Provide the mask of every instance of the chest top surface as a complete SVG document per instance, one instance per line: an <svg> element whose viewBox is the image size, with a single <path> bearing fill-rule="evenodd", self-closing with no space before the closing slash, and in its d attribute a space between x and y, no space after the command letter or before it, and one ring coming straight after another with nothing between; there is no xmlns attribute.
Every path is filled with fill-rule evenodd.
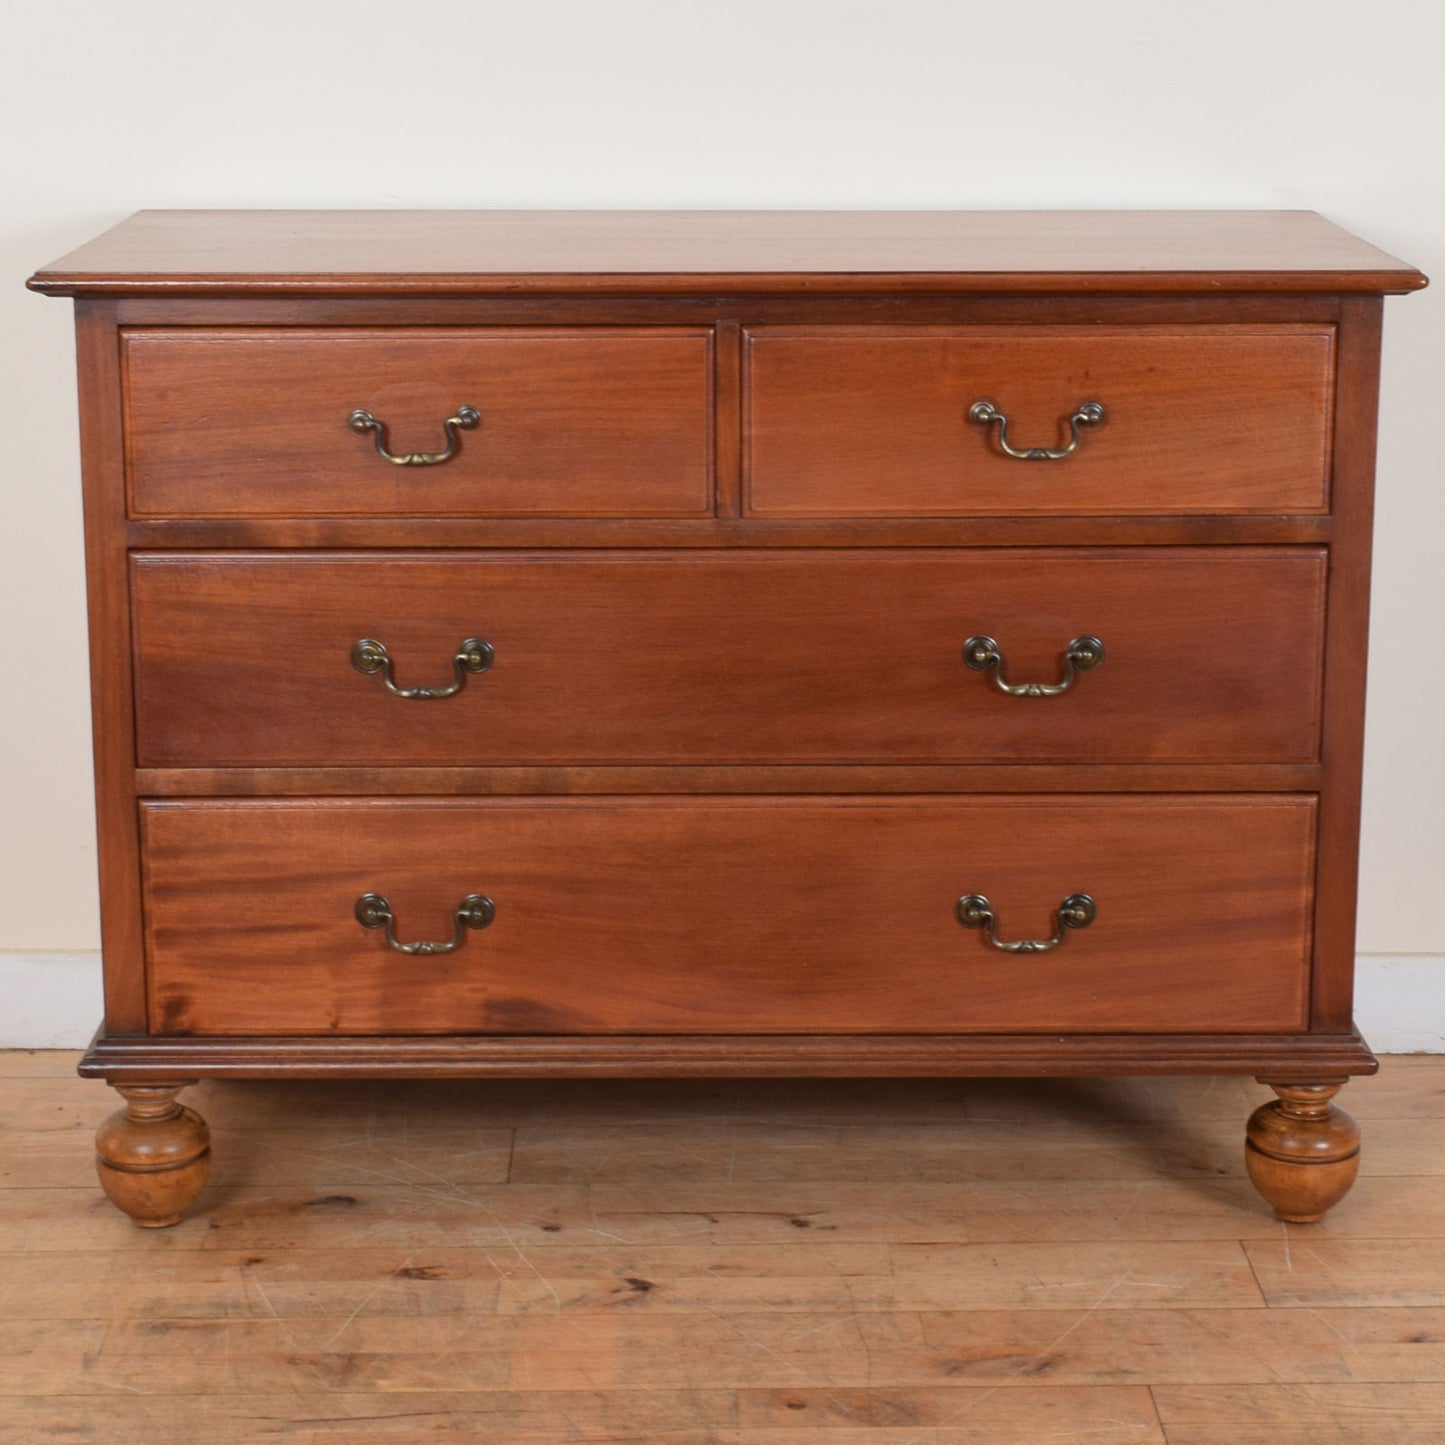
<svg viewBox="0 0 1445 1445"><path fill-rule="evenodd" d="M856 211L542 211L144 210L33 275L31 289L58 295L314 294L471 295L562 292L601 294L764 294L786 291L844 294L886 290L922 293L1077 292L1120 294L1260 292L1399 294L1426 284L1419 271L1309 211Z"/></svg>

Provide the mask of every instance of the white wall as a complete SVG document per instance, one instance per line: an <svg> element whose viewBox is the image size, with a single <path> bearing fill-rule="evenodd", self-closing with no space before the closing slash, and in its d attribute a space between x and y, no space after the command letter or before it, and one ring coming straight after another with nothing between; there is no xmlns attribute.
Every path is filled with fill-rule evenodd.
<svg viewBox="0 0 1445 1445"><path fill-rule="evenodd" d="M0 950L71 952L96 946L80 527L68 307L23 292L27 272L140 206L885 207L1296 207L1317 209L1441 278L1441 288L1388 304L1361 947L1380 954L1445 953L1440 880L1445 862L1441 539L1444 535L1445 187L1438 158L1445 131L1440 68L1445 12L1414 0L1217 0L1207 7L1106 0L1087 4L998 0L417 0L413 4L259 0L228 8L189 0L43 0L0 13L0 458L5 482L0 512Z"/></svg>

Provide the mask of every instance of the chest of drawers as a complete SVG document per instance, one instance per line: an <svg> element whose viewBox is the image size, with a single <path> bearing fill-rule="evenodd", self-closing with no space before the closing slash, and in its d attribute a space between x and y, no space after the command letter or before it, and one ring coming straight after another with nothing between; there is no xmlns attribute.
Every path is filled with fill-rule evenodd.
<svg viewBox="0 0 1445 1445"><path fill-rule="evenodd" d="M145 212L31 278L35 290L76 297L105 955L105 1021L80 1068L126 1098L97 1139L101 1183L137 1224L172 1224L203 1186L210 1153L204 1122L176 1097L189 1080L236 1077L1246 1073L1277 1090L1246 1128L1250 1174L1282 1218L1318 1219L1352 1182L1360 1138L1332 1095L1375 1062L1351 1022L1354 900L1380 298L1425 284L1420 274L1308 213L934 214Z"/></svg>

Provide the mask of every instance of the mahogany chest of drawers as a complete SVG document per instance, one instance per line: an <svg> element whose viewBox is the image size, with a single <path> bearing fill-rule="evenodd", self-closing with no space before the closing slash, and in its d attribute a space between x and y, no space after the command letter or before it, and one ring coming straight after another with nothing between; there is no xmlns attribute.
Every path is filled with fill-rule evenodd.
<svg viewBox="0 0 1445 1445"><path fill-rule="evenodd" d="M1251 1175L1282 1218L1318 1219L1354 1178L1359 1133L1330 1099L1348 1077L1376 1067L1351 1018L1354 901L1380 298L1424 285L1421 275L1309 213L935 214L144 212L32 278L34 289L76 297L103 900L106 1019L81 1067L126 1096L97 1141L102 1184L137 1224L172 1224L204 1183L206 1126L176 1095L198 1077L1249 1073L1277 1089L1246 1130Z"/></svg>

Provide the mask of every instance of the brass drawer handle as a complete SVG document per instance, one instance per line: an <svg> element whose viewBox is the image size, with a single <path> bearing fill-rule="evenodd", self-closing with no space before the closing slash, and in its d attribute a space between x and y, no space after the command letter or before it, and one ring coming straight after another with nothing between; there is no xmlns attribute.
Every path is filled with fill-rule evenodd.
<svg viewBox="0 0 1445 1445"><path fill-rule="evenodd" d="M1102 424L1106 416L1105 408L1101 403L1094 401L1082 402L1066 420L1071 429L1071 437L1066 446L1057 449L1041 448L1029 448L1017 449L1010 445L1007 435L1008 417L987 400L978 400L970 407L968 415L970 421L985 428L996 421L999 425L998 444L1006 456L1017 459L1033 461L1051 461L1066 458L1076 450L1080 443L1081 428L1093 428Z"/></svg>
<svg viewBox="0 0 1445 1445"><path fill-rule="evenodd" d="M1050 951L1058 947L1065 939L1066 931L1086 928L1095 920L1097 908L1095 900L1086 893L1067 896L1059 906L1056 914L1057 926L1053 937L1046 940L1001 941L995 934L996 916L988 898L980 894L967 894L959 898L956 907L959 924L968 929L987 929L987 941L998 950L1014 954L1036 954Z"/></svg>
<svg viewBox="0 0 1445 1445"><path fill-rule="evenodd" d="M495 906L491 898L475 893L465 896L455 910L453 936L446 942L431 942L401 943L396 936L394 915L386 898L376 893L366 893L357 900L354 911L357 921L366 929L385 928L387 945L393 950L407 956L430 956L450 953L458 948L463 940L465 930L486 928L495 918Z"/></svg>
<svg viewBox="0 0 1445 1445"><path fill-rule="evenodd" d="M388 450L387 424L377 419L367 410L358 408L349 415L348 424L352 430L363 434L369 431L374 432L376 451L386 460L399 466L429 466L444 463L455 455L459 446L458 430L472 430L480 424L481 416L476 408L463 405L443 423L447 444L444 451L393 454Z"/></svg>
<svg viewBox="0 0 1445 1445"><path fill-rule="evenodd" d="M1056 684L1031 683L1010 685L1003 677L1004 660L998 643L990 636L976 635L966 640L963 650L964 661L971 670L991 672L995 684L1000 691L1012 696L1042 697L1059 695L1071 687L1079 673L1095 669L1106 660L1105 646L1099 638L1091 635L1082 635L1071 639L1064 654L1064 668L1061 680Z"/></svg>
<svg viewBox="0 0 1445 1445"><path fill-rule="evenodd" d="M434 688L419 687L403 688L397 685L394 678L392 661L386 645L374 639L360 639L354 644L350 655L352 666L365 675L381 674L387 691L395 696L408 699L438 699L452 696L460 691L468 674L479 674L489 670L494 660L494 649L488 642L474 637L462 641L453 659L454 681L447 686Z"/></svg>

